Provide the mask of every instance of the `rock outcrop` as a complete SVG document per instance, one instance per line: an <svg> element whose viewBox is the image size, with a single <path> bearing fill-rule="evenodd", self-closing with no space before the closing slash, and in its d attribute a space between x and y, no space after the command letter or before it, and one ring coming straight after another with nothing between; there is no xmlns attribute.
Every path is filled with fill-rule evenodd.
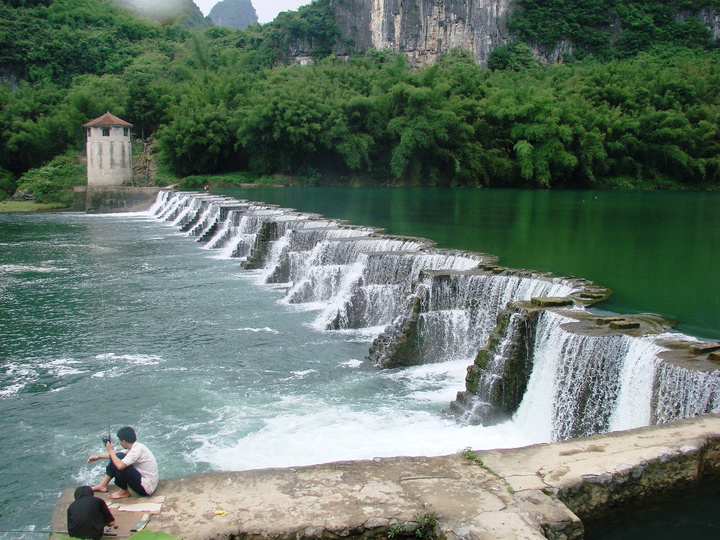
<svg viewBox="0 0 720 540"><path fill-rule="evenodd" d="M438 56L454 49L462 49L470 52L477 63L487 65L490 54L496 47L507 44L513 38L508 29L508 19L512 16L513 4L508 0L329 0L336 11L336 20L340 30L342 44L362 50L396 51L406 53L412 65L416 67L434 64ZM709 29L711 39L720 39L720 11L704 8L698 12L692 11L679 12L677 17L679 21L697 18ZM546 63L555 63L561 61L563 56L572 53L572 43L562 39L553 49L537 44L530 44L537 58ZM620 27L609 22L615 32L623 32Z"/></svg>
<svg viewBox="0 0 720 540"><path fill-rule="evenodd" d="M258 17L255 9L250 0L222 0L215 5L211 10L208 16L217 26L222 26L242 30L253 24L258 23Z"/></svg>
<svg viewBox="0 0 720 540"><path fill-rule="evenodd" d="M400 0L330 0L336 11L336 19L343 40L362 50L393 50L407 53L413 65L419 66L433 64L438 55L458 48L470 51L478 63L486 64L492 49L508 42L507 20L510 9L510 0L420 0L407 2Z"/></svg>

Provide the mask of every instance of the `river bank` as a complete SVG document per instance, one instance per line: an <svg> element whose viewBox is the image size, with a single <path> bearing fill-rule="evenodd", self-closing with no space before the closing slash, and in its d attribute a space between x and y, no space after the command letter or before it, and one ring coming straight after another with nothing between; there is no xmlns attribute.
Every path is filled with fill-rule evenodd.
<svg viewBox="0 0 720 540"><path fill-rule="evenodd" d="M147 528L191 540L326 538L384 538L409 534L428 539L430 530L443 539L578 539L584 536L583 521L599 519L623 506L638 506L671 493L674 500L702 481L716 481L720 472L720 414L712 414L668 424L522 448L459 453L440 457L401 457L339 462L302 467L207 473L163 480L155 495L164 498L161 511L150 518ZM73 490L67 489L58 502L52 520L53 531L65 531L64 515ZM419 527L427 527L426 533L414 534Z"/></svg>
<svg viewBox="0 0 720 540"><path fill-rule="evenodd" d="M55 211L67 209L67 207L58 203L36 203L32 201L16 200L5 200L0 202L0 213L16 213L21 212L25 213L32 212L36 212Z"/></svg>

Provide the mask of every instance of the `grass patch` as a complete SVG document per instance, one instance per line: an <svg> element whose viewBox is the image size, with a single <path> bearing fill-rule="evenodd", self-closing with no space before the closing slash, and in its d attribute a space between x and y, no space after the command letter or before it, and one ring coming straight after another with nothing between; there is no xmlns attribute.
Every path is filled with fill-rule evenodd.
<svg viewBox="0 0 720 540"><path fill-rule="evenodd" d="M485 466L481 458L470 448L466 448L463 452L463 456L467 459L475 463L484 468Z"/></svg>
<svg viewBox="0 0 720 540"><path fill-rule="evenodd" d="M391 527L388 533L388 538L403 537L413 537L422 540L436 540L438 537L437 532L438 518L436 513L432 512L421 516L417 516L415 521L406 523L399 523Z"/></svg>
<svg viewBox="0 0 720 540"><path fill-rule="evenodd" d="M59 210L68 208L68 206L62 203L37 203L32 201L18 200L4 200L0 202L0 213L29 212L38 212Z"/></svg>

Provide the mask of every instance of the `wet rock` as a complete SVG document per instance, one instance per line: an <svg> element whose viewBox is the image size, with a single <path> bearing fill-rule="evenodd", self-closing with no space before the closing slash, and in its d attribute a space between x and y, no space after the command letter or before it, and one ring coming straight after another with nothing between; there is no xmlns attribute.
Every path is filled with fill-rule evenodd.
<svg viewBox="0 0 720 540"><path fill-rule="evenodd" d="M543 307L558 307L569 306L573 304L573 302L571 299L559 297L536 297L531 299L531 303L538 306Z"/></svg>
<svg viewBox="0 0 720 540"><path fill-rule="evenodd" d="M704 354L709 353L720 350L720 342L708 342L706 343L699 343L691 345L689 349L691 354L696 355Z"/></svg>
<svg viewBox="0 0 720 540"><path fill-rule="evenodd" d="M623 330L636 329L641 327L640 323L636 321L622 320L611 321L609 327L614 330Z"/></svg>

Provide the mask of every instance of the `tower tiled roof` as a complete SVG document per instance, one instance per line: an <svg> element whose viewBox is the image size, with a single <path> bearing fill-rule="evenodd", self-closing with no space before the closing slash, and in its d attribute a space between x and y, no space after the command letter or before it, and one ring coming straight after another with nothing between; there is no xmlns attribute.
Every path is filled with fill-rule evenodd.
<svg viewBox="0 0 720 540"><path fill-rule="evenodd" d="M109 111L101 116L83 125L85 127L113 126L132 127L133 125L127 122L112 114Z"/></svg>

